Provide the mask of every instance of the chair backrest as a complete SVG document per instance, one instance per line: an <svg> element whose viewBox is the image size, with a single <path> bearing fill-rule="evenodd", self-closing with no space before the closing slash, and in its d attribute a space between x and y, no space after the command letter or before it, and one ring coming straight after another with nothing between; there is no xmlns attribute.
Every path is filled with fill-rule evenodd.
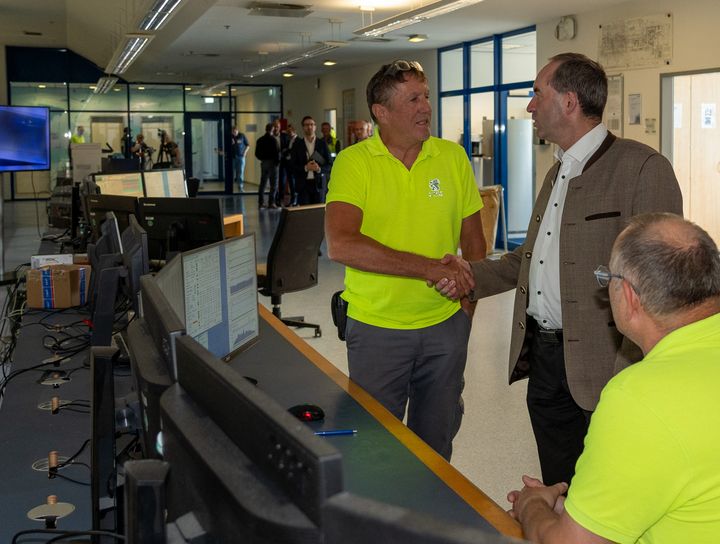
<svg viewBox="0 0 720 544"><path fill-rule="evenodd" d="M324 235L324 226L325 204L282 208L280 219L267 258L267 275L266 288L274 295L306 289L316 285L318 281L318 256Z"/></svg>
<svg viewBox="0 0 720 544"><path fill-rule="evenodd" d="M498 222L502 196L502 185L494 185L492 186L484 186L479 189L480 195L484 206L480 212L483 225L483 232L489 254L495 246L498 227Z"/></svg>

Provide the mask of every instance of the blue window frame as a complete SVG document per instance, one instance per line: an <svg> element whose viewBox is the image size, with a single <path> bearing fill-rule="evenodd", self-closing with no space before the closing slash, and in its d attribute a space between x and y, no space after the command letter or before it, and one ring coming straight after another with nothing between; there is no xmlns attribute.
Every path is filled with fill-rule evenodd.
<svg viewBox="0 0 720 544"><path fill-rule="evenodd" d="M438 50L439 94L438 101L439 135L462 144L472 161L478 177L491 183L480 183L486 185L500 183L504 189L504 204L509 218L512 211L508 205L508 137L506 129L508 121L508 97L523 90L531 97L536 63L536 55L533 47L532 56L521 57L508 52L514 47L521 47L507 38L515 38L535 45L535 25L446 47ZM511 247L522 243L523 234L519 238L507 240ZM492 130L492 141L483 141L481 133L486 133ZM498 230L498 241L502 235L502 224ZM522 80L525 72L530 78ZM509 230L512 237L513 231L512 226ZM458 98L462 100L461 107Z"/></svg>

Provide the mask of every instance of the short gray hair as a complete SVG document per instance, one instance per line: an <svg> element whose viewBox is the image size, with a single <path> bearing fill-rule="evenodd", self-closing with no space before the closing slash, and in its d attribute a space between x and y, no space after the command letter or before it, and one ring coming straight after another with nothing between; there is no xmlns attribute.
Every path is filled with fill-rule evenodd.
<svg viewBox="0 0 720 544"><path fill-rule="evenodd" d="M395 88L406 81L406 77L414 77L423 82L428 81L421 66L417 61L396 60L391 63L383 65L373 76L366 87L366 97L372 120L377 123L377 119L372 111L372 105L377 104L388 106Z"/></svg>
<svg viewBox="0 0 720 544"><path fill-rule="evenodd" d="M574 92L577 96L583 113L586 117L601 120L607 100L608 86L606 73L601 65L584 55L577 53L563 53L551 57L549 61L560 63L551 77L549 83L558 93Z"/></svg>
<svg viewBox="0 0 720 544"><path fill-rule="evenodd" d="M650 213L632 217L628 226L618 237L614 245L611 267L613 272L624 276L636 291L642 305L646 312L655 317L663 317L678 311L688 309L712 298L720 297L720 256L717 245L705 230L675 214L665 213Z"/></svg>

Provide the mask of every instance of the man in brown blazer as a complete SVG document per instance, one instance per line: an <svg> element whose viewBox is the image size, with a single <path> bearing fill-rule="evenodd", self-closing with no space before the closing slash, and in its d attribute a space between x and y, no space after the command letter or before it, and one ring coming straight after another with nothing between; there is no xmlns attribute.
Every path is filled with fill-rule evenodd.
<svg viewBox="0 0 720 544"><path fill-rule="evenodd" d="M539 137L559 145L556 162L546 176L532 213L525 243L499 260L486 260L470 263L476 284L469 297L474 300L516 288L509 365L509 383L529 376L527 400L545 485L571 481L591 416L604 386L614 374L642 357L640 350L616 329L606 292L591 281L595 266L609 261L612 244L632 215L663 210L682 215L682 196L670 163L652 148L635 141L617 138L607 131L601 120L607 96L607 78L601 66L583 55L568 53L552 57L536 78L533 97L526 109L532 114ZM449 281L441 281L436 287L448 296L461 295Z"/></svg>

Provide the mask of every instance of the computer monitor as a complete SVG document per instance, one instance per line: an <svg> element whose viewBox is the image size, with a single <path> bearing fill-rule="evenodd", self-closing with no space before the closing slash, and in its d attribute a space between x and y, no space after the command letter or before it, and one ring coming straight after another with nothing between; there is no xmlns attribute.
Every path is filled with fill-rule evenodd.
<svg viewBox="0 0 720 544"><path fill-rule="evenodd" d="M94 180L102 194L123 196L142 197L144 196L142 173L138 171L136 172L115 173L107 174L94 174Z"/></svg>
<svg viewBox="0 0 720 544"><path fill-rule="evenodd" d="M169 260L175 253L200 247L224 239L224 228L222 202L220 198L156 198L141 198L139 202L139 220L148 233L150 257L154 259Z"/></svg>
<svg viewBox="0 0 720 544"><path fill-rule="evenodd" d="M92 347L90 353L90 367L92 386L91 395L91 489L92 511L92 529L116 531L118 514L115 509L116 488L115 405L114 380L113 365L118 349L113 347Z"/></svg>
<svg viewBox="0 0 720 544"><path fill-rule="evenodd" d="M186 334L192 337L217 357L227 360L256 341L259 336L259 320L257 302L257 285L254 235L252 233L186 252L164 267L158 275L157 282L161 286L170 304L185 325Z"/></svg>
<svg viewBox="0 0 720 544"><path fill-rule="evenodd" d="M50 169L50 113L47 107L12 106L0 105L0 172L36 171Z"/></svg>
<svg viewBox="0 0 720 544"><path fill-rule="evenodd" d="M145 195L148 197L175 197L182 198L187 197L187 189L185 179L185 172L181 169L170 169L166 170L151 170L143 172L143 176L145 189Z"/></svg>
<svg viewBox="0 0 720 544"><path fill-rule="evenodd" d="M510 544L519 541L503 537L496 533L488 533L479 529L436 518L395 505L384 503L344 492L335 495L326 502L323 508L323 526L324 544L369 544L392 543L435 544Z"/></svg>
<svg viewBox="0 0 720 544"><path fill-rule="evenodd" d="M162 458L157 449L157 436L161 429L160 416L160 397L175 381L167 361L161 351L161 342L157 342L153 336L149 321L143 318L136 318L129 325L127 331L127 339L128 352L133 375L138 392L141 426L141 443L144 458ZM148 304L145 298L144 305Z"/></svg>
<svg viewBox="0 0 720 544"><path fill-rule="evenodd" d="M126 296L130 299L135 312L139 314L140 308L139 297L141 276L145 275L149 273L149 260L148 253L147 234L137 221L134 215L129 215L129 226L123 230L121 235L122 249L122 259L127 272L123 282L123 289Z"/></svg>
<svg viewBox="0 0 720 544"><path fill-rule="evenodd" d="M93 235L93 239L98 239L100 235L100 227L104 221L107 212L113 212L117 219L120 230L125 231L129 226L129 216L137 213L138 200L134 197L98 194L90 194L85 199L89 222Z"/></svg>
<svg viewBox="0 0 720 544"><path fill-rule="evenodd" d="M321 508L324 502L343 488L341 455L335 447L318 437L303 423L292 416L271 398L188 336L177 338L178 383L170 387L161 398L164 457L171 465L168 481L168 521L192 510L213 541L281 542L321 542Z"/></svg>

